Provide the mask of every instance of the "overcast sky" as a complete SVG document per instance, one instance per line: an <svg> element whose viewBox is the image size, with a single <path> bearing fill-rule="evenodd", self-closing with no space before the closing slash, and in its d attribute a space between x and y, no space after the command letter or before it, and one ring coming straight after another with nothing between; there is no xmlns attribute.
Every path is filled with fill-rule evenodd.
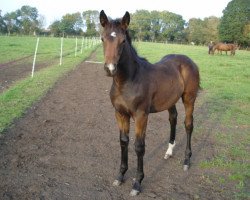
<svg viewBox="0 0 250 200"><path fill-rule="evenodd" d="M67 1L59 0L0 0L0 8L3 16L6 12L14 11L21 8L21 6L26 5L38 8L38 13L45 16L47 26L56 20L60 20L62 16L68 13L82 12L88 10L96 10L100 11L103 9L108 16L115 18L122 17L126 11L133 13L137 10L141 9L145 9L150 11L155 10L161 11L165 10L181 15L183 19L187 21L191 18L199 18L203 19L206 17L212 16L221 17L223 11L231 0L122 0L124 1L118 0L65 0Z"/></svg>

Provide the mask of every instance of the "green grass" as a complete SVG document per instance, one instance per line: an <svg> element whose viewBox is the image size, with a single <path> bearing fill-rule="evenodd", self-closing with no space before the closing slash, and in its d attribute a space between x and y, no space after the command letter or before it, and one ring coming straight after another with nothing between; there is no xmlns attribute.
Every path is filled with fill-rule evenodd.
<svg viewBox="0 0 250 200"><path fill-rule="evenodd" d="M97 47L96 54L96 60L99 62L104 62L103 49L102 47L98 48Z"/></svg>
<svg viewBox="0 0 250 200"><path fill-rule="evenodd" d="M28 36L20 37L4 36L0 36L0 42L1 46L0 51L0 63L5 63L18 59L28 56L31 56L31 60L33 61L33 57L36 45L37 38L35 37L26 37ZM61 38L45 37L40 37L37 54L37 62L47 61L52 59L59 58L60 54L61 46ZM65 56L69 54L74 54L75 50L76 40L75 38L64 38L63 41L63 55ZM82 38L78 38L77 48L79 53L81 49L81 46ZM84 51L87 49L83 49Z"/></svg>
<svg viewBox="0 0 250 200"><path fill-rule="evenodd" d="M0 51L0 63L4 63L7 62L34 54L36 42L36 38L34 37L14 37L0 36L0 42L1 46Z"/></svg>
<svg viewBox="0 0 250 200"><path fill-rule="evenodd" d="M59 64L52 64L45 68L35 73L33 78L29 77L18 81L14 83L14 85L0 95L0 133L4 131L8 126L10 126L14 119L19 118L32 104L38 100L51 88L52 88L55 82L66 73L67 73L74 68L87 57L91 54L90 53L97 47L93 47L88 49L84 49L83 54L78 53L76 57L74 52L63 57L63 63L60 67ZM54 41L58 41L58 38L42 38L48 41L43 44L40 39L42 49L47 47L47 51L54 49L55 45ZM42 60L51 58L54 55L49 54L43 57L43 55L37 56L37 58ZM13 59L17 58L18 54L12 52ZM33 41L34 38L26 38L25 40ZM12 43L12 39L20 41L16 38L9 37ZM70 42L69 40L65 40L65 43ZM14 52L19 51L14 48ZM0 60L3 60L2 55ZM65 46L70 46L66 44ZM9 58L4 60L11 59Z"/></svg>

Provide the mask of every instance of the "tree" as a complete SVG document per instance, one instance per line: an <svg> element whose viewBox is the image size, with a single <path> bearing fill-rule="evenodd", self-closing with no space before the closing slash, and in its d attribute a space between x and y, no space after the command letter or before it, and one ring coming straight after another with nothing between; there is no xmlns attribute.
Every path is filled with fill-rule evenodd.
<svg viewBox="0 0 250 200"><path fill-rule="evenodd" d="M220 18L218 18L214 16L210 16L210 17L204 19L204 25L205 25L204 29L205 41L207 44L211 42L211 41L213 42L217 42L219 41L218 32L218 27L220 23Z"/></svg>
<svg viewBox="0 0 250 200"><path fill-rule="evenodd" d="M137 10L133 15L132 13L130 27L132 37L137 39L143 41L151 40L151 32L150 34L151 28L151 16L149 11L145 10Z"/></svg>
<svg viewBox="0 0 250 200"><path fill-rule="evenodd" d="M246 45L250 46L250 23L249 23L244 27L243 34L243 38L244 36L246 43L245 41L245 45L243 42L243 45L247 46Z"/></svg>
<svg viewBox="0 0 250 200"><path fill-rule="evenodd" d="M188 25L187 31L188 35L188 41L190 42L194 42L196 44L204 44L206 42L205 38L204 27L205 25L203 20L195 18L193 18L189 20Z"/></svg>
<svg viewBox="0 0 250 200"><path fill-rule="evenodd" d="M90 37L95 37L99 35L98 31L100 30L99 25L98 27L99 21L99 12L95 10L87 10L82 13L83 19L84 29L86 29L85 34L85 36Z"/></svg>
<svg viewBox="0 0 250 200"><path fill-rule="evenodd" d="M6 13L3 18L4 21L6 25L6 27L8 34L9 35L14 32L18 32L19 31L20 21L18 20L18 16L17 12L12 12L10 13Z"/></svg>
<svg viewBox="0 0 250 200"><path fill-rule="evenodd" d="M2 16L2 12L0 9L0 33L7 33L7 27L3 17Z"/></svg>
<svg viewBox="0 0 250 200"><path fill-rule="evenodd" d="M58 20L57 20L53 22L49 27L51 34L54 34L52 35L57 37L60 36L61 32L62 33L60 28L61 24L60 26L61 22Z"/></svg>
<svg viewBox="0 0 250 200"><path fill-rule="evenodd" d="M32 34L39 30L39 18L38 11L35 7L31 7L26 5L27 6L22 6L21 9L18 9L15 11L8 13L5 14L2 19L3 20L7 30L8 34L14 33L31 34Z"/></svg>
<svg viewBox="0 0 250 200"><path fill-rule="evenodd" d="M81 32L82 22L81 14L78 11L77 13L69 14L64 15L60 23L60 30L63 34L64 35L77 35Z"/></svg>
<svg viewBox="0 0 250 200"><path fill-rule="evenodd" d="M135 39L146 41L144 40L157 41L182 41L184 37L184 26L185 22L180 15L175 14L167 11L154 11L150 12L146 10L137 10L133 15L132 13L132 18L130 28L132 34L131 34Z"/></svg>
<svg viewBox="0 0 250 200"><path fill-rule="evenodd" d="M166 11L162 11L164 12L161 12L161 30L163 38L162 37L163 42L165 40L173 42L181 41L183 38L183 34L185 22L182 17L182 16Z"/></svg>
<svg viewBox="0 0 250 200"><path fill-rule="evenodd" d="M37 8L28 6L26 5L21 7L20 11L17 10L18 16L19 14L18 18L20 18L21 28L22 33L27 34L35 33L38 29L39 22L38 21L38 12Z"/></svg>
<svg viewBox="0 0 250 200"><path fill-rule="evenodd" d="M219 26L219 37L221 41L228 42L236 42L243 45L250 44L249 35L249 29L247 28L250 24L250 0L232 0L223 11L223 15L221 19L221 22Z"/></svg>
<svg viewBox="0 0 250 200"><path fill-rule="evenodd" d="M212 41L213 42L218 42L218 26L220 22L220 19L216 17L212 16L209 17L204 19L205 20L194 18L190 19L187 25L186 31L187 35L188 43L193 42L196 44L208 44Z"/></svg>
<svg viewBox="0 0 250 200"><path fill-rule="evenodd" d="M81 15L78 11L77 13L69 14L64 15L61 20L57 20L52 23L49 27L51 33L55 36L75 35L81 35L82 33L82 31L83 23Z"/></svg>
<svg viewBox="0 0 250 200"><path fill-rule="evenodd" d="M152 11L151 14L151 37L152 41L157 41L161 40L161 21L162 21L161 17L161 13L158 11Z"/></svg>

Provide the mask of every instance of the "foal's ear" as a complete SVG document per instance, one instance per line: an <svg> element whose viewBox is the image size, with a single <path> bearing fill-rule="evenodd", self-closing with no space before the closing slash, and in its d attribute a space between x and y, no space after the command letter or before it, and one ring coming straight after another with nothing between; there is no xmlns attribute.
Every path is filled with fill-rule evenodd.
<svg viewBox="0 0 250 200"><path fill-rule="evenodd" d="M100 12L100 16L99 19L100 17L100 22L103 28L104 27L109 23L109 21L104 11L103 10Z"/></svg>
<svg viewBox="0 0 250 200"><path fill-rule="evenodd" d="M130 21L130 16L129 12L126 12L122 19L121 24L123 29L126 30L128 28Z"/></svg>

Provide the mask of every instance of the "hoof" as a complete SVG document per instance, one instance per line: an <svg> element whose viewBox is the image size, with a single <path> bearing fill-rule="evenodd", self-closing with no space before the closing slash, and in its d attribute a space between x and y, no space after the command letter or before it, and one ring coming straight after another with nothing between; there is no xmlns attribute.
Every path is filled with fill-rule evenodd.
<svg viewBox="0 0 250 200"><path fill-rule="evenodd" d="M138 195L141 191L141 184L135 179L133 179L133 184L132 189L130 193L130 196L134 196Z"/></svg>
<svg viewBox="0 0 250 200"><path fill-rule="evenodd" d="M133 189L132 189L130 193L130 196L137 196L140 192L140 191Z"/></svg>
<svg viewBox="0 0 250 200"><path fill-rule="evenodd" d="M183 169L184 171L188 171L189 167L189 165L184 165Z"/></svg>
<svg viewBox="0 0 250 200"><path fill-rule="evenodd" d="M116 179L113 183L113 186L119 186L123 183L121 181L117 180Z"/></svg>

